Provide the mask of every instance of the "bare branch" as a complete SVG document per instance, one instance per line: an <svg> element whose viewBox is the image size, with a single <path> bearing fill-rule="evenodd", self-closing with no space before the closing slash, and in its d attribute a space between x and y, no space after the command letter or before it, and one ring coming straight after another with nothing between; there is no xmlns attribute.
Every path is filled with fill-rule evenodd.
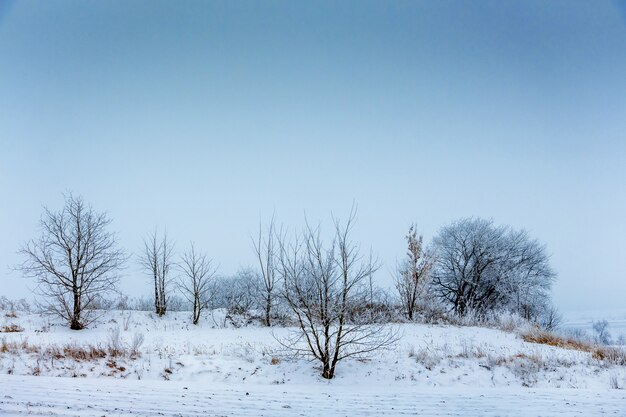
<svg viewBox="0 0 626 417"><path fill-rule="evenodd" d="M356 211L353 207L347 222L343 225L334 219L334 234L330 244L325 245L321 237L319 227L314 228L307 222L304 230L300 235L296 234L291 242L287 242L283 234L278 240L278 254L277 271L283 282L283 296L296 318L299 330L295 336L280 341L282 345L297 353L307 354L322 363L322 376L329 379L334 377L337 362L349 357L362 357L391 344L397 340L397 334L390 329L382 326L349 322L349 314L353 306L366 300L371 277L378 268L378 263L371 255L366 258L361 256L358 246L351 241L350 236L356 216Z"/></svg>
<svg viewBox="0 0 626 417"><path fill-rule="evenodd" d="M61 211L54 212L46 208L40 222L41 234L39 238L26 243L19 252L26 258L20 268L25 276L36 278L38 292L45 300L42 304L47 311L60 316L69 322L71 329L82 329L95 318L89 308L97 298L115 289L119 279L118 272L123 266L127 258L123 251L117 248L116 236L106 230L112 221L103 213L97 213L79 197L68 194L65 198L65 205Z"/></svg>

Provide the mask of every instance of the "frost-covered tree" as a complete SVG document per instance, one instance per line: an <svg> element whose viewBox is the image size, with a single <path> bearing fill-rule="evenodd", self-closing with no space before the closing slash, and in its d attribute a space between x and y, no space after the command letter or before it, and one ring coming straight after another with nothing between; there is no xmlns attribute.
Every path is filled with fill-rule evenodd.
<svg viewBox="0 0 626 417"><path fill-rule="evenodd" d="M168 239L166 231L160 238L156 229L144 239L144 250L140 258L140 263L151 277L154 285L154 308L157 315L162 316L166 314L169 298L168 292L171 281L171 274L173 266L174 246Z"/></svg>
<svg viewBox="0 0 626 417"><path fill-rule="evenodd" d="M434 239L436 258L432 274L431 291L456 314L463 315L469 310L482 314L490 310L507 309L514 311L529 319L535 319L538 312L546 304L555 275L549 264L549 258L544 247L536 240L530 238L527 232L514 230L506 226L495 226L492 221L474 218L461 219L443 228Z"/></svg>
<svg viewBox="0 0 626 417"><path fill-rule="evenodd" d="M543 329L550 331L557 329L561 324L563 319L562 315L556 307L551 303L540 305L538 311L536 318L528 318L534 321Z"/></svg>
<svg viewBox="0 0 626 417"><path fill-rule="evenodd" d="M64 207L59 211L53 211L46 208L40 222L41 234L39 238L26 243L19 252L26 258L20 268L25 275L36 278L38 293L43 296L42 305L48 311L58 315L68 321L71 329L80 330L93 321L95 316L89 308L99 298L115 289L119 279L119 272L127 257L117 244L115 234L108 230L112 220L104 213L98 213L80 197L70 194L65 197Z"/></svg>
<svg viewBox="0 0 626 417"><path fill-rule="evenodd" d="M406 237L407 245L406 259L401 262L397 269L395 279L395 285L405 314L409 320L413 320L414 314L418 305L419 297L424 295L424 291L427 280L434 261L432 254L425 252L423 245L423 237L418 235L413 224Z"/></svg>
<svg viewBox="0 0 626 417"><path fill-rule="evenodd" d="M311 356L320 362L322 369L322 377L329 379L334 377L338 362L348 357L363 356L392 344L396 339L395 335L389 328L380 325L351 323L348 319L352 307L368 298L368 279L377 270L377 264L369 257L362 257L357 246L351 241L350 235L355 218L354 210L344 227L336 221L334 236L329 245L323 242L318 229L307 228L289 243L283 237L279 243L279 274L283 282L283 295L297 322L298 330L293 337L282 341L283 345L294 352Z"/></svg>
<svg viewBox="0 0 626 417"><path fill-rule="evenodd" d="M194 325L198 325L202 311L208 307L215 294L216 288L214 284L217 268L213 265L213 261L204 254L197 252L193 243L187 251L183 253L179 264L182 274L179 285L179 287L184 296L192 305L192 321Z"/></svg>
<svg viewBox="0 0 626 417"><path fill-rule="evenodd" d="M228 315L248 315L252 309L255 309L258 305L260 283L259 282L259 276L253 268L242 268L232 276L220 279L217 283L216 306L226 308Z"/></svg>
<svg viewBox="0 0 626 417"><path fill-rule="evenodd" d="M260 294L264 312L264 321L266 326L271 326L272 309L276 303L277 272L276 269L276 232L274 222L273 217L264 235L261 223L259 226L259 231L257 239L253 239L253 244L259 267L261 280L260 290Z"/></svg>
<svg viewBox="0 0 626 417"><path fill-rule="evenodd" d="M609 325L608 321L604 319L605 320L593 321L592 327L596 335L596 342L602 344L607 345L611 344L611 336L608 330Z"/></svg>

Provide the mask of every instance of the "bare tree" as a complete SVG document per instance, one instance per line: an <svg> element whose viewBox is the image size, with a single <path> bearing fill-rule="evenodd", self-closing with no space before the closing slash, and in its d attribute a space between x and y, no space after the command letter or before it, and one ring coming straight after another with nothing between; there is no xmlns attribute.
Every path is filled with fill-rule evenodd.
<svg viewBox="0 0 626 417"><path fill-rule="evenodd" d="M563 320L563 317L556 307L550 304L551 305L545 305L542 310L538 317L538 324L544 329L550 331L556 330L561 324Z"/></svg>
<svg viewBox="0 0 626 417"><path fill-rule="evenodd" d="M204 254L196 252L194 244L191 242L189 250L182 255L180 266L183 274L179 286L184 296L193 305L192 315L192 319L194 326L198 324L203 310L207 307L215 294L216 287L213 285L217 270L217 267L213 266L213 261Z"/></svg>
<svg viewBox="0 0 626 417"><path fill-rule="evenodd" d="M607 320L603 319L604 320L594 321L592 327L596 335L596 342L602 344L607 345L611 344L611 336L608 330L609 324Z"/></svg>
<svg viewBox="0 0 626 417"><path fill-rule="evenodd" d="M141 264L147 272L151 275L154 285L154 305L156 314L163 316L166 312L169 299L168 294L168 290L171 279L170 274L173 264L173 254L174 246L168 240L166 231L160 239L156 229L148 237L144 239L144 251L140 259Z"/></svg>
<svg viewBox="0 0 626 417"><path fill-rule="evenodd" d="M277 281L276 260L276 243L274 217L272 217L265 236L263 234L262 224L259 225L258 239L252 239L255 252L258 261L262 279L261 294L265 316L264 320L266 326L271 326L272 308L275 302L275 290Z"/></svg>
<svg viewBox="0 0 626 417"><path fill-rule="evenodd" d="M27 258L20 268L26 276L34 277L37 281L39 294L45 297L44 305L45 309L67 320L73 330L82 329L96 318L89 309L96 299L115 289L119 279L118 274L126 259L124 252L118 248L115 235L107 230L112 220L105 214L96 212L80 198L70 194L65 196L65 204L61 211L55 212L46 208L40 222L41 232L39 239L27 242L19 252Z"/></svg>
<svg viewBox="0 0 626 417"><path fill-rule="evenodd" d="M418 303L420 295L424 294L425 284L434 262L434 258L431 253L426 253L423 248L423 237L418 235L413 224L406 235L407 247L407 257L399 266L395 278L395 286L400 297L404 312L409 320L413 320Z"/></svg>
<svg viewBox="0 0 626 417"><path fill-rule="evenodd" d="M368 279L379 266L370 258L365 258L360 255L358 247L349 239L355 218L355 212L353 209L345 226L336 221L333 241L327 248L323 243L318 230L307 226L301 237L296 236L290 244L281 238L279 244L279 274L283 281L283 295L297 320L298 330L292 338L279 341L291 351L308 355L322 363L322 377L329 379L334 377L337 363L345 358L364 356L393 343L396 339L396 334L380 325L349 323L348 318L350 307L359 302L367 302L368 294Z"/></svg>

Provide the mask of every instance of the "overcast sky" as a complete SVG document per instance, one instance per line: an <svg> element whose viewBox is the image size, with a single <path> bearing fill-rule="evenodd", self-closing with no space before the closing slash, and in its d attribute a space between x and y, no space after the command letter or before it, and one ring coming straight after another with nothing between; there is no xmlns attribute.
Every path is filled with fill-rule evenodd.
<svg viewBox="0 0 626 417"><path fill-rule="evenodd" d="M285 225L301 225L305 210L309 219L329 223L331 214L343 218L356 200L359 216L355 238L379 255L385 265L378 276L381 283L389 283L389 272L404 252L403 236L413 221L428 240L445 224L460 217L479 216L527 230L547 246L559 279L554 288L555 301L563 310L623 308L626 285L626 6L606 1L484 1L480 2L414 1L301 2L287 1L206 1L0 2L0 295L26 297L29 283L9 267L21 261L15 252L24 241L35 236L42 207L61 208L64 191L73 191L112 216L122 246L132 253L140 250L143 236L156 226L165 227L181 249L191 240L211 254L226 275L254 262L249 235L274 212ZM122 286L133 295L150 295L149 280L131 259Z"/></svg>

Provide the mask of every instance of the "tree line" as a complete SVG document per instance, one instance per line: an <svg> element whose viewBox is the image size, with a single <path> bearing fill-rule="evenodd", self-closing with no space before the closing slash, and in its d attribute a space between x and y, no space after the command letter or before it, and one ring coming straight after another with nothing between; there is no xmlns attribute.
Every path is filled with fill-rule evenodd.
<svg viewBox="0 0 626 417"><path fill-rule="evenodd" d="M143 250L137 257L153 288L153 310L159 316L166 316L173 293L181 294L189 304L193 324L199 323L205 310L224 306L232 315L256 312L265 326L273 326L276 319L286 319L297 329L289 338L278 340L287 350L312 356L321 363L323 378L333 378L337 363L348 357L360 357L395 343L399 337L392 327L384 325L401 315L410 322L431 311L460 316L471 314L481 316L505 310L546 327L555 326L559 315L551 305L550 292L555 275L549 264L546 248L526 232L478 218L462 219L443 227L428 246L412 225L405 237L407 252L394 271L395 295L376 286L374 276L382 265L371 252L364 253L351 237L357 214L353 207L345 223L335 219L332 235L324 236L319 227L306 222L303 228L289 233L272 219L251 239L257 267L244 270L228 280L219 277L216 262L192 243L178 255L167 233L154 230L144 240ZM122 270L130 258L119 246L115 234L110 231L111 219L104 213L96 211L80 197L68 194L60 211L45 209L40 221L40 235L22 246L23 263L19 267L25 276L35 278L40 301L45 310L61 317L75 330L83 329L96 319L95 305L118 287Z"/></svg>

